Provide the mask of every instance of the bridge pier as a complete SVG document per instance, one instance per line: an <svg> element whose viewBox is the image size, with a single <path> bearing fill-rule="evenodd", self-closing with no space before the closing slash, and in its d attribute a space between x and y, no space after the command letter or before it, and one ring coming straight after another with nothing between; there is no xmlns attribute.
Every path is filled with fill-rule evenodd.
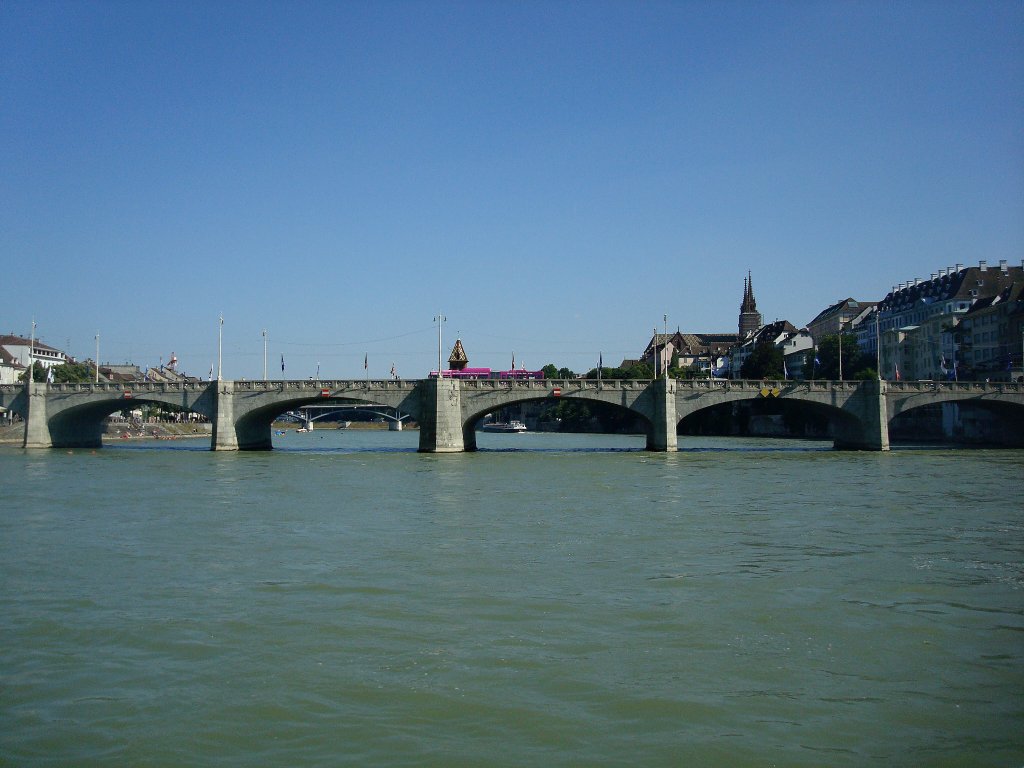
<svg viewBox="0 0 1024 768"><path fill-rule="evenodd" d="M461 389L460 381L456 379L429 379L424 381L421 393L421 414L419 440L419 452L445 453L460 452L465 451L465 445L462 422Z"/></svg>
<svg viewBox="0 0 1024 768"><path fill-rule="evenodd" d="M652 428L647 437L646 449L650 451L669 452L674 452L678 450L676 398L676 382L663 377L652 382L649 390L653 398L653 409Z"/></svg>
<svg viewBox="0 0 1024 768"><path fill-rule="evenodd" d="M38 384L31 380L31 370L26 385L26 402L25 429L23 444L23 448L53 448L53 441L50 433L47 407L46 386Z"/></svg>
<svg viewBox="0 0 1024 768"><path fill-rule="evenodd" d="M213 420L212 429L211 449L215 451L239 451L239 444L234 415L234 382L221 380L216 383L214 403L215 415Z"/></svg>
<svg viewBox="0 0 1024 768"><path fill-rule="evenodd" d="M836 450L853 450L886 451L890 450L888 423L888 413L886 397L887 383L879 380L870 380L861 384L856 395L848 401L844 409L857 416L856 423L844 428L838 425L833 444Z"/></svg>

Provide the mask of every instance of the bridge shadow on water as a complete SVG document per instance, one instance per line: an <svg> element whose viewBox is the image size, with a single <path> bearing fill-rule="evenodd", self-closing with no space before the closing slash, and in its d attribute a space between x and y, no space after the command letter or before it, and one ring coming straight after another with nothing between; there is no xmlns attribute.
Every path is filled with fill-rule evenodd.
<svg viewBox="0 0 1024 768"><path fill-rule="evenodd" d="M686 446L681 444L675 453L680 455L703 454L827 453L834 450L831 443L790 443L786 441L770 444L754 445L745 441L738 441L735 445L706 445ZM274 454L297 455L404 454L419 454L416 446L350 445L333 445L317 444L279 446L275 445L271 451L241 452L228 455L259 455ZM527 454L641 454L648 453L643 446L611 446L591 445L583 446L561 445L553 446L531 445L532 446L481 447L460 455ZM129 443L113 442L104 445L102 451L131 452L172 452L176 451L212 453L207 443L198 441L179 442L174 441L141 441ZM894 450L944 450L950 446L916 445L894 447ZM447 454L424 453L425 456L442 456Z"/></svg>

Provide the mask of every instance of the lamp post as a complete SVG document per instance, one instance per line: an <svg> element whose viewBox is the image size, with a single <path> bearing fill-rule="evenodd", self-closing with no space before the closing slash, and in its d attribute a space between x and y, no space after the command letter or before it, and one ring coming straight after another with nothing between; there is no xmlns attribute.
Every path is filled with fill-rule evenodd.
<svg viewBox="0 0 1024 768"><path fill-rule="evenodd" d="M31 383L34 383L34 362L33 358L36 323L33 317L31 326L30 343L28 354L28 372L26 380L26 384L27 388Z"/></svg>
<svg viewBox="0 0 1024 768"><path fill-rule="evenodd" d="M657 326L654 326L653 334L654 336L654 378L656 379L662 376L662 358L657 352Z"/></svg>
<svg viewBox="0 0 1024 768"><path fill-rule="evenodd" d="M224 320L222 313L219 318L218 339L218 355L217 378L219 383L222 379L222 340Z"/></svg>
<svg viewBox="0 0 1024 768"><path fill-rule="evenodd" d="M880 312L880 307L876 307L875 314L876 355L876 369L878 380L882 382L881 359Z"/></svg>
<svg viewBox="0 0 1024 768"><path fill-rule="evenodd" d="M264 345L263 376L263 380L266 381L267 379L267 330L263 328L262 333Z"/></svg>
<svg viewBox="0 0 1024 768"><path fill-rule="evenodd" d="M663 315L664 331L665 331L666 347L667 352L667 340L668 336L667 331L667 313ZM664 366L664 375L667 382L668 376L668 365L667 362Z"/></svg>
<svg viewBox="0 0 1024 768"><path fill-rule="evenodd" d="M442 324L446 321L446 317L442 314L439 313L433 320L438 323L438 380L443 377L441 362L442 358Z"/></svg>
<svg viewBox="0 0 1024 768"><path fill-rule="evenodd" d="M838 345L838 366L839 380L843 381L842 366L842 349L843 327L843 323L841 318L839 322Z"/></svg>

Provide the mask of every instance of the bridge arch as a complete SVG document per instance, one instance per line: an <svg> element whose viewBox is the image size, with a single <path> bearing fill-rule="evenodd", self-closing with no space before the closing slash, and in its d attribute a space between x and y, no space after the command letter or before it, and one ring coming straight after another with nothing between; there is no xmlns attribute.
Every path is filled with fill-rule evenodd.
<svg viewBox="0 0 1024 768"><path fill-rule="evenodd" d="M26 433L26 446L92 447L101 447L107 417L119 411L132 410L141 405L162 405L184 412L196 413L211 421L215 412L215 402L206 385L180 384L153 385L145 383L135 384L130 388L118 384L48 384L45 390L38 389L39 385L33 386L27 397L29 417Z"/></svg>
<svg viewBox="0 0 1024 768"><path fill-rule="evenodd" d="M656 443L656 409L649 382L615 380L606 382L596 380L486 381L463 381L461 389L462 415L462 436L465 450L476 450L476 425L485 415L505 408L533 402L559 403L576 401L590 403L627 413L639 419L644 426L648 448Z"/></svg>
<svg viewBox="0 0 1024 768"><path fill-rule="evenodd" d="M984 443L1012 447L1024 447L1024 402L1019 398L1005 397L1021 386L1016 384L988 386L972 383L955 383L908 382L892 389L890 401L890 429L897 437L904 438L912 434L915 440L930 440L964 442L982 442L971 437L985 433Z"/></svg>
<svg viewBox="0 0 1024 768"><path fill-rule="evenodd" d="M745 401L784 401L826 418L831 426L833 443L836 448L888 450L888 440L885 422L884 401L880 396L882 382L768 381L697 380L677 383L676 394L676 414L680 421L709 407Z"/></svg>
<svg viewBox="0 0 1024 768"><path fill-rule="evenodd" d="M743 434L757 436L756 419L766 417L780 417L788 435L801 438L823 440L858 432L863 427L858 417L838 406L798 397L783 398L748 394L716 403L701 404L678 416L677 431L681 434L703 434L698 428L702 422L711 426L707 433L716 434ZM737 405L748 406L746 413L737 414ZM722 414L722 418L714 419L717 414ZM745 415L751 421L742 421Z"/></svg>

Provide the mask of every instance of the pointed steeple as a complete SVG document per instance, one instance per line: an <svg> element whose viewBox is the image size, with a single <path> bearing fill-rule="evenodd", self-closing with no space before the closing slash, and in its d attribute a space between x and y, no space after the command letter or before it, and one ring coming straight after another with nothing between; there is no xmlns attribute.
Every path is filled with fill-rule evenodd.
<svg viewBox="0 0 1024 768"><path fill-rule="evenodd" d="M457 339L448 361L450 370L462 370L468 365L468 359L460 339Z"/></svg>
<svg viewBox="0 0 1024 768"><path fill-rule="evenodd" d="M749 270L748 275L744 281L744 293L741 305L739 319L739 333L741 338L744 338L758 330L762 324L762 316L757 310L752 285L752 278Z"/></svg>

